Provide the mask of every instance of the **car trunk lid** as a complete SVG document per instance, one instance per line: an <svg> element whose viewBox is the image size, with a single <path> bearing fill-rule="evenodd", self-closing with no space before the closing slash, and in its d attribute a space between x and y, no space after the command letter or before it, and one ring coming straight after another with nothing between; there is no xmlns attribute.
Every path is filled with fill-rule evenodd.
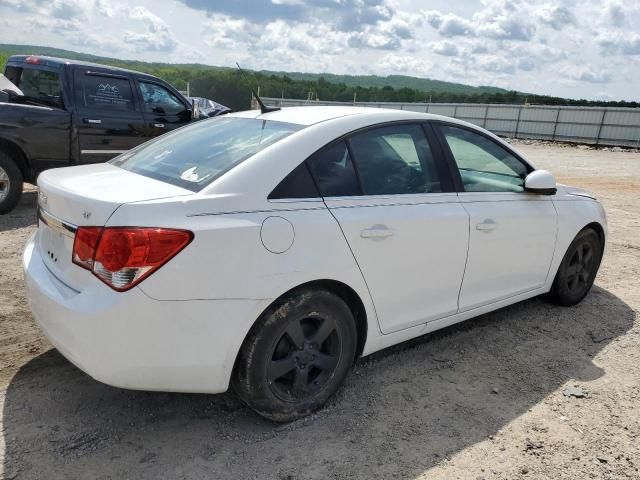
<svg viewBox="0 0 640 480"><path fill-rule="evenodd" d="M47 170L38 177L39 194L38 199L38 230L37 243L39 251L48 269L61 281L75 290L82 290L87 283L95 280L91 273L72 263L72 254L76 228L80 226L104 226L109 218L118 207L123 204L194 194L188 190L124 170L109 164L91 165Z"/></svg>

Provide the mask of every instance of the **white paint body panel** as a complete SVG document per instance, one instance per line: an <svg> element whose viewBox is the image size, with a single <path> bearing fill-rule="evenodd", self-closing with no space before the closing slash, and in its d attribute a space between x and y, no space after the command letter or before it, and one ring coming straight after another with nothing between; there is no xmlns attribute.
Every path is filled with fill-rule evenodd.
<svg viewBox="0 0 640 480"><path fill-rule="evenodd" d="M460 193L459 196L470 217L470 233L469 252L463 285L460 294L459 307L462 311L471 309L506 298L540 288L545 284L555 249L557 226L557 214L550 196L506 192L504 193Z"/></svg>
<svg viewBox="0 0 640 480"><path fill-rule="evenodd" d="M456 313L458 309L458 296L464 273L469 233L469 219L456 194L452 193L380 197L356 197L326 200L327 205L340 224L350 246L361 269L373 298L382 332L389 333Z"/></svg>
<svg viewBox="0 0 640 480"><path fill-rule="evenodd" d="M116 293L88 272L66 261L61 269L45 259L47 250L57 243L43 227L27 245L23 260L28 296L35 319L62 354L98 380L125 388L198 392L221 392L227 390L235 358L249 329L272 302L294 287L316 280L332 280L351 287L365 306L367 329L363 355L548 291L567 247L578 232L590 223L598 223L606 231L606 217L600 204L585 193L559 185L556 196L521 194L438 194L330 199L267 200L269 194L281 180L307 157L337 137L366 126L397 120L434 120L442 117L411 112L306 106L262 115L255 111L231 115L275 119L308 126L246 160L197 194L104 164L47 171L40 177L50 213L77 225L140 226L179 228L194 232L194 241L163 267L128 292ZM56 247L58 255L71 255L72 238ZM475 227L490 218L497 226L487 231ZM84 210L91 212L91 220L83 217ZM383 225L394 233L386 236ZM361 233L373 227L373 235Z"/></svg>

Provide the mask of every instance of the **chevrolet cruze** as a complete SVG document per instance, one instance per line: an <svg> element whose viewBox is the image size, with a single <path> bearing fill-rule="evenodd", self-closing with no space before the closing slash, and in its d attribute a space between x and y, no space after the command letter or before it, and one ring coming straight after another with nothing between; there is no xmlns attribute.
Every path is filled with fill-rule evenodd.
<svg viewBox="0 0 640 480"><path fill-rule="evenodd" d="M302 417L319 408L340 387L357 357L543 293L560 305L574 305L586 296L594 281L605 245L606 221L604 210L589 192L557 184L550 172L536 169L500 138L473 125L449 118L405 111L340 107L300 107L268 112L250 111L221 116L177 130L117 157L109 163L48 170L39 176L39 229L28 242L23 259L28 295L34 318L57 349L73 363L99 381L122 388L184 392L224 392L230 387L259 414L279 422Z"/></svg>

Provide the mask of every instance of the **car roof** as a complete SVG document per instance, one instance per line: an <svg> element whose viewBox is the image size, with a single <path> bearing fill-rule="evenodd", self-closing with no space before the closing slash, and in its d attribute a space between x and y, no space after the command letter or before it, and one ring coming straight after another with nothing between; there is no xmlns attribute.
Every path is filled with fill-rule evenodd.
<svg viewBox="0 0 640 480"><path fill-rule="evenodd" d="M394 109L348 106L300 106L298 107L285 107L279 110L263 114L258 110L251 110L233 113L231 116L248 118L258 118L262 120L271 120L307 126L347 116L362 115L378 116L382 113L387 113L392 114L396 120L413 120L417 119L426 120L444 119L442 116L424 113ZM454 121L454 119L446 119Z"/></svg>

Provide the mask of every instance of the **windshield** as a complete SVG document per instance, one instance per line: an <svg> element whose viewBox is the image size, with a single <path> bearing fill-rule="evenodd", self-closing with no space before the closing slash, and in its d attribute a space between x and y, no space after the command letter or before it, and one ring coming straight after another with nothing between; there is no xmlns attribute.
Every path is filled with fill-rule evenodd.
<svg viewBox="0 0 640 480"><path fill-rule="evenodd" d="M198 191L243 161L270 145L301 129L302 126L288 123L236 117L219 117L200 122L167 134L113 159L110 163L121 168L194 191Z"/></svg>

